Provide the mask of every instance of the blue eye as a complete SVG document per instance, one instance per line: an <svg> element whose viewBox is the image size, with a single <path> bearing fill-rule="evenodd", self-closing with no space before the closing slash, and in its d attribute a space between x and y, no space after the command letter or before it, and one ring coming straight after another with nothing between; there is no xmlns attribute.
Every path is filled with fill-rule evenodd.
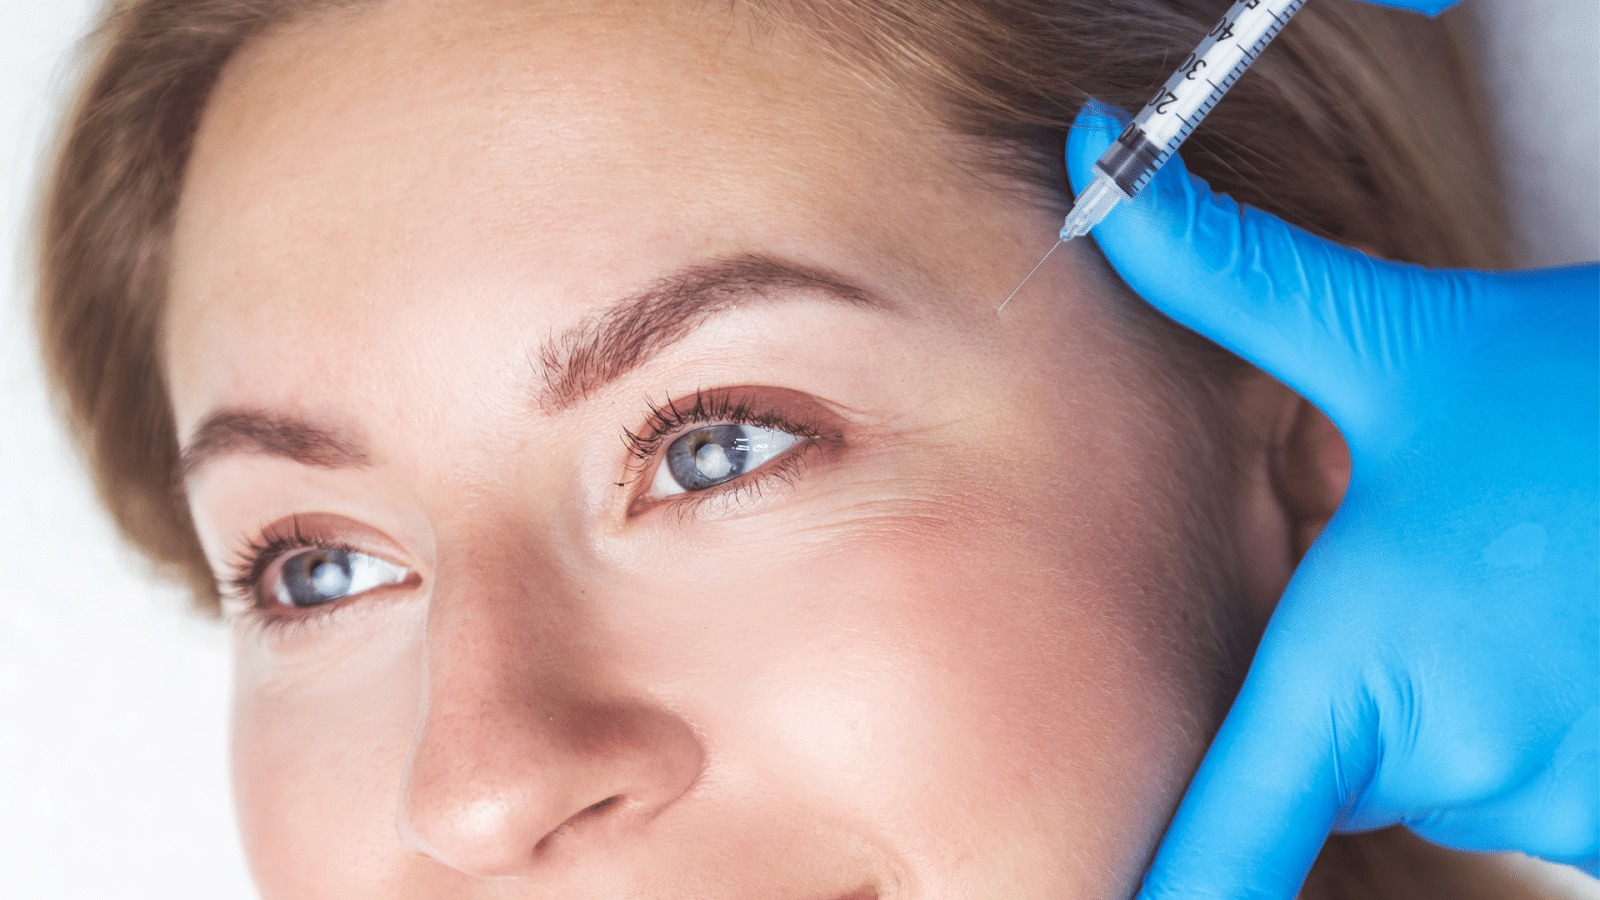
<svg viewBox="0 0 1600 900"><path fill-rule="evenodd" d="M695 429L677 438L670 444L652 486L657 495L667 495L704 490L737 478L773 459L800 441L800 437L780 430L751 425L718 424Z"/></svg>
<svg viewBox="0 0 1600 900"><path fill-rule="evenodd" d="M280 604L300 608L318 606L384 586L402 583L410 574L408 569L376 557L354 551L326 548L312 548L289 554L282 558L277 574L269 580L270 596Z"/></svg>

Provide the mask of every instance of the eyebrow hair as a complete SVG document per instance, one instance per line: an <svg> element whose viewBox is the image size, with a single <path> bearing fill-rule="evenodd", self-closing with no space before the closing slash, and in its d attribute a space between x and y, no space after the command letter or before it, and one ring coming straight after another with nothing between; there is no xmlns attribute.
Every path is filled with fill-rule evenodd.
<svg viewBox="0 0 1600 900"><path fill-rule="evenodd" d="M759 255L749 254L692 265L658 281L543 343L535 367L545 386L536 396L537 407L549 415L567 410L606 384L616 380L692 332L712 316L754 301L770 301L789 291L803 291L863 308L891 309L889 302L828 272Z"/></svg>
<svg viewBox="0 0 1600 900"><path fill-rule="evenodd" d="M543 343L534 364L544 383L535 400L539 409L550 415L569 409L604 385L616 380L687 335L712 316L752 301L769 301L788 291L803 291L859 307L884 309L892 307L886 300L822 271L755 254L694 264L657 281ZM359 440L294 415L228 407L205 416L180 454L177 478L182 483L220 456L236 453L256 453L277 456L316 468L354 468L369 465L370 457Z"/></svg>
<svg viewBox="0 0 1600 900"><path fill-rule="evenodd" d="M323 468L361 467L369 464L369 456L360 443L332 429L319 426L299 417L253 410L223 409L209 415L201 422L187 446L181 452L178 470L179 480L186 480L202 467L218 457L232 453L260 453L286 458L308 466Z"/></svg>

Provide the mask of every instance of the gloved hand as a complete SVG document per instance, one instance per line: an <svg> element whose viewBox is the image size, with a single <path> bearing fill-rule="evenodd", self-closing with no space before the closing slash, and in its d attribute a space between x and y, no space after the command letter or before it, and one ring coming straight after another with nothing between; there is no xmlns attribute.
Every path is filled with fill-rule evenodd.
<svg viewBox="0 0 1600 900"><path fill-rule="evenodd" d="M1366 0L1369 2L1378 5L1409 10L1424 13L1430 16L1435 16L1454 5L1459 0Z"/></svg>
<svg viewBox="0 0 1600 900"><path fill-rule="evenodd" d="M1516 850L1596 871L1600 831L1600 396L1600 270L1595 265L1508 274L1438 270L1380 261L1318 238L1210 191L1174 158L1135 201L1122 204L1092 234L1106 256L1131 288L1168 315L1253 362L1311 400L1333 420L1350 444L1353 468L1346 500L1301 563L1272 616L1246 681L1179 809L1145 881L1139 898L1293 898L1329 831L1365 831L1401 822L1435 843L1466 850ZM1093 104L1076 122L1066 149L1072 183L1080 191L1122 124Z"/></svg>

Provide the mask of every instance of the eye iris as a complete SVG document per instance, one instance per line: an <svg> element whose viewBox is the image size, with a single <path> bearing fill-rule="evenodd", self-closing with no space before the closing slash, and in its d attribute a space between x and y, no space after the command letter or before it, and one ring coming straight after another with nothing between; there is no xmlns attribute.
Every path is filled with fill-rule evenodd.
<svg viewBox="0 0 1600 900"><path fill-rule="evenodd" d="M284 562L279 597L280 602L300 607L324 604L338 599L348 593L353 579L352 564L349 553L338 550L312 550L293 556Z"/></svg>
<svg viewBox="0 0 1600 900"><path fill-rule="evenodd" d="M750 445L742 425L716 425L695 430L677 439L668 449L667 463L673 477L686 491L702 490L743 474Z"/></svg>

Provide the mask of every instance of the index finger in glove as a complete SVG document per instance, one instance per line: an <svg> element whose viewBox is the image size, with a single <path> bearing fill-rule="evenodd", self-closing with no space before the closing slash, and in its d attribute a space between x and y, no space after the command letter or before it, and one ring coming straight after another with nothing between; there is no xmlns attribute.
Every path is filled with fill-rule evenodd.
<svg viewBox="0 0 1600 900"><path fill-rule="evenodd" d="M1114 269L1136 293L1174 319L1263 368L1317 405L1345 430L1386 419L1406 392L1397 381L1427 376L1425 353L1460 344L1462 336L1478 329L1471 321L1478 300L1473 280L1455 272L1377 260L1304 231L1262 211L1213 193L1174 156L1137 197L1116 207L1092 234ZM1079 115L1067 142L1067 164L1074 188L1082 189L1093 177L1092 166L1121 131L1122 115L1092 101Z"/></svg>

